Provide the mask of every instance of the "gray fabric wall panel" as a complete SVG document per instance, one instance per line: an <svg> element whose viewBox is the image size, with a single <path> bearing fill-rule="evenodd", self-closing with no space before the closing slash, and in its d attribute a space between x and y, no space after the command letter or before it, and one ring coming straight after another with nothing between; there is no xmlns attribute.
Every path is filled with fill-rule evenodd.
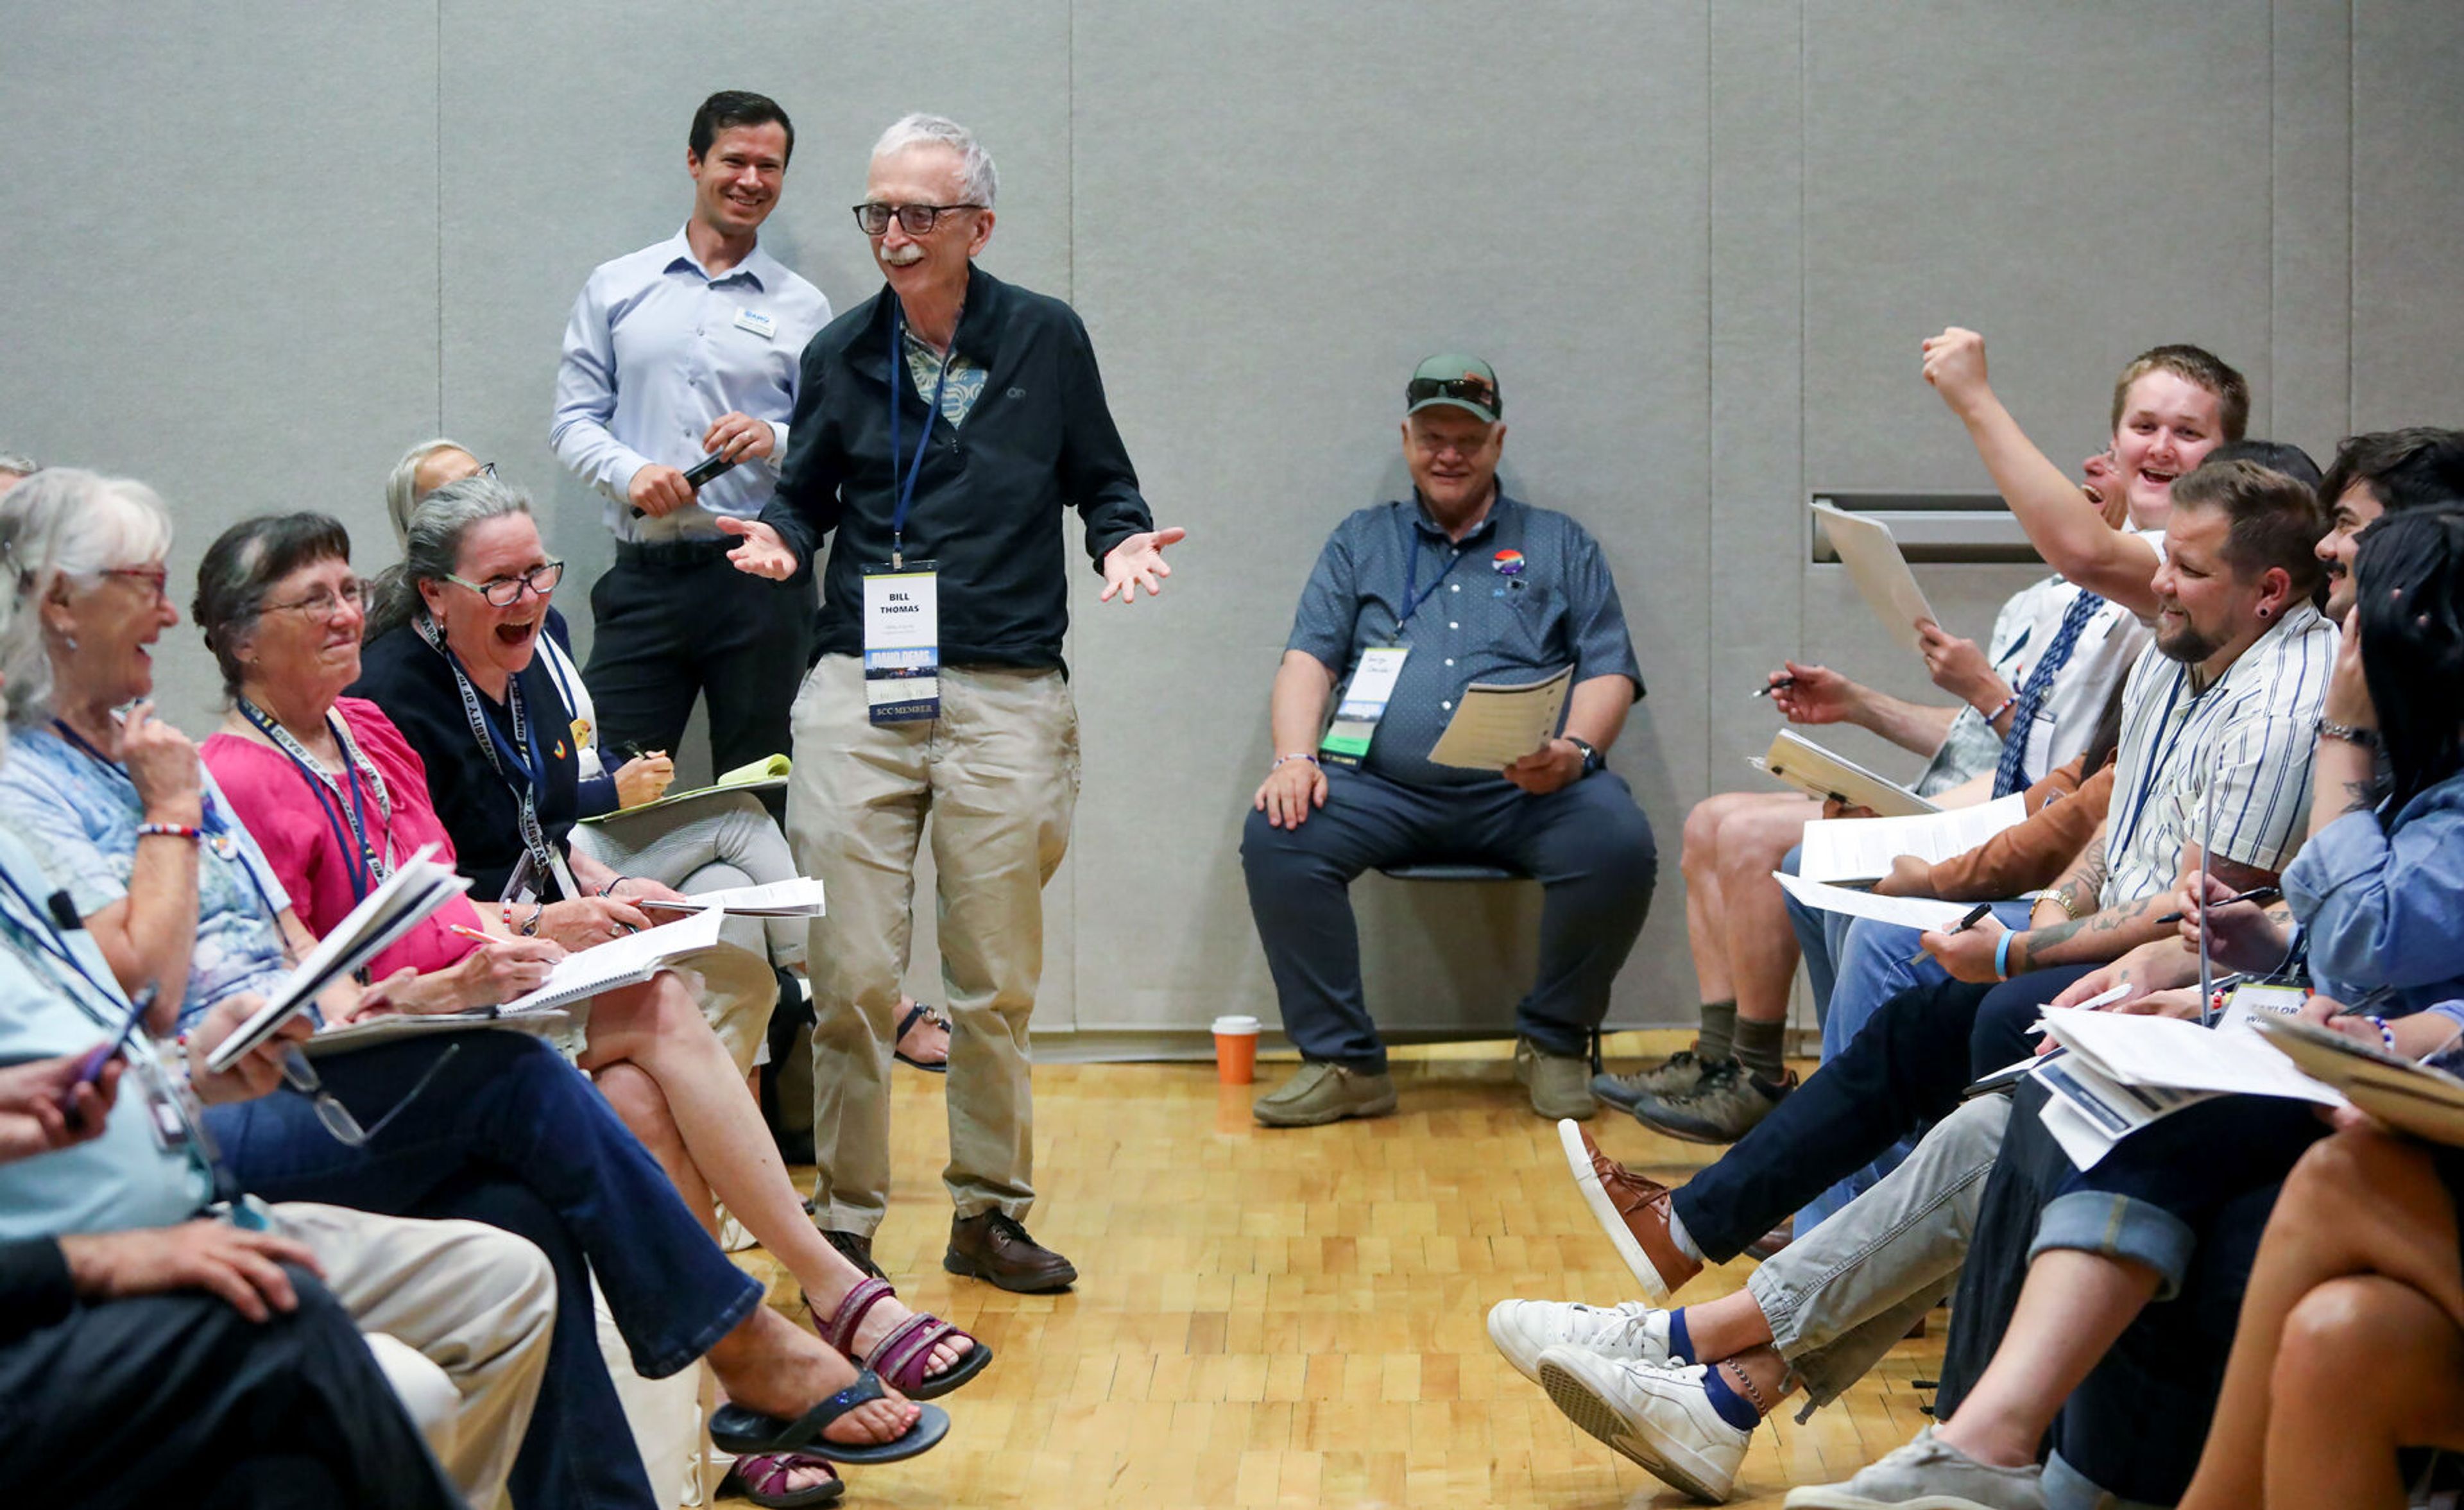
<svg viewBox="0 0 2464 1510"><path fill-rule="evenodd" d="M2354 136L2350 11L2346 0L2276 0L2272 210L2274 214L2271 436L2304 446L2324 467L2336 442L2352 429L2353 146Z"/></svg>
<svg viewBox="0 0 2464 1510"><path fill-rule="evenodd" d="M0 374L0 440L55 462L141 477L160 489L180 519L171 589L185 615L196 561L216 531L252 512L310 507L332 510L359 532L381 517L369 477L391 459L382 416L432 409L436 384L432 10L407 0L306 12L290 7L14 7L5 22L10 81L0 93L0 258L12 283ZM157 653L158 699L165 717L201 735L220 714L219 678L192 628L166 630Z"/></svg>
<svg viewBox="0 0 2464 1510"><path fill-rule="evenodd" d="M2167 340L2205 344L2248 373L2255 387L2254 428L2264 433L2269 384L2269 3L2233 0L2170 10L2160 27L2127 0L2046 6L1926 3L1880 8L1834 1L1807 7L1805 420L1810 485L1978 487L1986 481L1961 429L1919 378L1919 342L1950 322L1986 332L1997 388L2026 428L2064 467L2103 445L2111 376L2134 351Z"/></svg>
<svg viewBox="0 0 2464 1510"><path fill-rule="evenodd" d="M1405 485L1397 457L1401 388L1415 361L1434 350L1469 348L1496 363L1507 403L1510 487L1584 521L1601 539L1617 576L1647 677L1670 699L1630 725L1614 760L1671 838L1680 791L1699 783L1699 745L1670 749L1659 731L1690 726L1703 676L1704 40L1701 7L1556 6L1520 11L1400 5L1180 9L1087 3L1076 12L1077 284L1118 415L1161 520L1193 529L1170 592L1154 608L1080 612L1076 683L1088 735L1077 855L1120 904L1088 908L1078 941L1082 978L1108 977L1108 999L1081 1003L1082 1028L1186 1024L1230 1005L1272 1011L1236 864L1240 822L1270 752L1265 702L1300 586L1336 520ZM1390 1026L1506 1025L1529 970L1529 930L1503 926L1530 901L1507 889L1406 888L1371 880L1356 888L1374 1010ZM1631 1008L1683 957L1672 905L1624 984ZM1474 55L1490 78L1548 79L1547 89L1463 90L1461 61Z"/></svg>
<svg viewBox="0 0 2464 1510"><path fill-rule="evenodd" d="M2464 422L2464 300L2457 297L2457 248L2464 245L2464 200L2457 195L2457 164L2464 159L2464 99L2455 85L2464 69L2464 13L2449 0L2365 0L2355 6L2352 44L2353 239L2350 310L2353 429Z"/></svg>

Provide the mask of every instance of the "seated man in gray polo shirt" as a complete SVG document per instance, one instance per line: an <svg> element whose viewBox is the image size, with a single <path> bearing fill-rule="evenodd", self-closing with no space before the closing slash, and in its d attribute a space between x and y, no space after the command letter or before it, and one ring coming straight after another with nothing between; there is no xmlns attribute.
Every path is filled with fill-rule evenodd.
<svg viewBox="0 0 2464 1510"><path fill-rule="evenodd" d="M1573 520L1503 496L1495 477L1506 431L1494 371L1480 359L1446 354L1423 361L1408 386L1403 452L1416 496L1354 512L1334 530L1304 591L1270 699L1274 760L1255 797L1241 850L1252 912L1276 985L1285 1030L1306 1060L1296 1076L1254 1104L1263 1125L1310 1125L1392 1112L1397 1102L1380 1040L1364 1003L1349 882L1369 867L1432 859L1503 864L1543 883L1538 981L1518 1006L1516 1064L1538 1114L1553 1119L1593 1114L1585 1046L1647 913L1657 873L1653 834L1625 783L1601 763L1643 686L1612 578L1595 542ZM1540 682L1571 665L1573 675L1562 734L1500 771L1438 765L1428 757L1468 684ZM1345 686L1343 715L1320 741L1331 693Z"/></svg>

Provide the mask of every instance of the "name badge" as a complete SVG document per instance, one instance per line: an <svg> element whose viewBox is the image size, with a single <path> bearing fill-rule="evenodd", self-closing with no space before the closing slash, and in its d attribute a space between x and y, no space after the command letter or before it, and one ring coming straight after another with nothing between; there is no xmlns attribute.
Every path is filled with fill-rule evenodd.
<svg viewBox="0 0 2464 1510"><path fill-rule="evenodd" d="M1321 757L1341 765L1357 766L1368 751L1376 727L1388 707L1409 651L1407 646L1375 647L1364 652L1321 744Z"/></svg>
<svg viewBox="0 0 2464 1510"><path fill-rule="evenodd" d="M734 323L736 327L765 340L775 339L777 326L775 317L747 308L739 308L735 315Z"/></svg>
<svg viewBox="0 0 2464 1510"><path fill-rule="evenodd" d="M873 724L933 721L938 712L937 574L935 561L911 561L899 566L877 564L864 566L864 677L869 717Z"/></svg>
<svg viewBox="0 0 2464 1510"><path fill-rule="evenodd" d="M2245 982L2233 988L2226 995L2222 1026L2249 1025L2263 1017L2292 1017L2298 1013L2308 994L2299 987Z"/></svg>

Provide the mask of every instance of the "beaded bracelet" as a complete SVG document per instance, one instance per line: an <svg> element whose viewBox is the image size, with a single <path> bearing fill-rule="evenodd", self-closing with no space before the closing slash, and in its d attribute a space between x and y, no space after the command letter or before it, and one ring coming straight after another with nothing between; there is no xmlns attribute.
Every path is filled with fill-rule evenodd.
<svg viewBox="0 0 2464 1510"><path fill-rule="evenodd" d="M204 831L194 826L171 823L145 822L139 825L136 831L138 837L156 836L173 837L193 842L202 840Z"/></svg>
<svg viewBox="0 0 2464 1510"><path fill-rule="evenodd" d="M1321 764L1317 756L1309 752L1294 752L1277 756L1270 766L1270 771L1291 760L1305 760L1315 766Z"/></svg>
<svg viewBox="0 0 2464 1510"><path fill-rule="evenodd" d="M1990 726L2013 709L2015 705L2017 699L2015 694L2008 697L1989 713L1984 715L1985 721Z"/></svg>
<svg viewBox="0 0 2464 1510"><path fill-rule="evenodd" d="M2397 1042L2389 1025L2384 1017L2373 1015L2365 1019L2378 1029L2385 1049L2390 1055L2397 1053Z"/></svg>

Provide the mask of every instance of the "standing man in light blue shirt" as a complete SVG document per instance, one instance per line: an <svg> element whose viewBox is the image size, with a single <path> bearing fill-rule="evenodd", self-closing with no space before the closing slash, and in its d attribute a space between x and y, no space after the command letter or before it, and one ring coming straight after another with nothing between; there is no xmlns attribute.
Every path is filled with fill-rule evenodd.
<svg viewBox="0 0 2464 1510"><path fill-rule="evenodd" d="M759 94L723 90L705 100L692 121L687 166L695 187L693 214L675 236L596 268L577 300L564 336L550 440L560 459L607 499L606 517L617 538L615 564L590 589L596 637L585 675L608 746L672 750L683 735L696 696L707 696L715 770L724 770L789 749L788 709L809 658L815 600L811 579L775 583L733 570L716 517L754 518L770 499L786 447L803 347L831 316L822 293L758 247L759 229L778 201L795 135L778 103ZM707 456L734 465L696 487L685 474Z"/></svg>

